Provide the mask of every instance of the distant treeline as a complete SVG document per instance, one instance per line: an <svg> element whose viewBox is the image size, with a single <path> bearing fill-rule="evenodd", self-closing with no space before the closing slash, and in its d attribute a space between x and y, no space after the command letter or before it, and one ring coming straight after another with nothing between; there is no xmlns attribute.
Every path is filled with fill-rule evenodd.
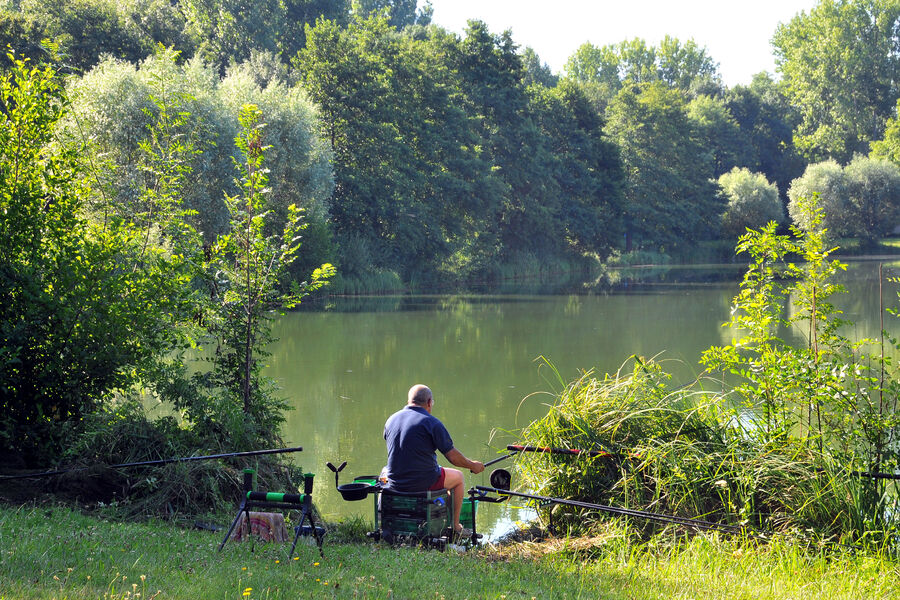
<svg viewBox="0 0 900 600"><path fill-rule="evenodd" d="M35 61L52 60L68 74L73 110L64 132L88 145L84 156L104 178L108 193L124 201L133 196L142 172L135 155L153 110L150 81L163 80L187 117L179 133L196 141L183 201L208 240L224 227L224 193L235 193L230 165L238 107L246 101L259 105L267 125L273 203L283 211L293 202L307 209L303 255L292 268L297 277L324 261L335 263L345 290L371 286L450 284L498 276L510 265L574 265L631 252L685 256L704 240L721 240L728 249L746 227L759 227L771 219L788 225L800 195L820 194L832 235L849 235L873 242L897 226L900 183L900 124L895 121L900 75L894 32L900 24L900 0L826 0L777 28L772 38L779 74L758 73L748 85L724 86L714 58L694 42L666 37L654 46L639 38L601 47L586 43L577 49L561 74L554 74L530 48L519 48L509 32L497 34L473 20L462 37L431 24L431 4L405 0L257 0L248 11L245 3L226 0L0 0L0 42Z"/></svg>

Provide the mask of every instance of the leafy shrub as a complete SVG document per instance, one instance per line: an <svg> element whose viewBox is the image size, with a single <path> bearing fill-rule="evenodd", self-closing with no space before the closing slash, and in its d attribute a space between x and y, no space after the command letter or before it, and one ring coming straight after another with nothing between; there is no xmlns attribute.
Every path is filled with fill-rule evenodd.
<svg viewBox="0 0 900 600"><path fill-rule="evenodd" d="M721 195L726 199L727 205L722 217L722 234L734 237L741 235L749 228L759 228L771 221L781 223L784 219L784 212L776 185L768 182L764 175L735 167L730 171L720 176L718 180Z"/></svg>
<svg viewBox="0 0 900 600"><path fill-rule="evenodd" d="M139 66L113 59L106 59L70 85L73 111L63 124L70 138L88 143L84 157L90 175L99 182L105 196L93 200L104 210L133 208L148 182L139 147L150 124L158 120L159 100L184 114L183 122L167 134L190 142L196 152L187 159L192 176L182 184L182 207L196 213L191 222L209 244L229 228L229 214L224 202L225 194L235 194L233 162L240 154L234 143L240 129L237 116L241 106L248 103L259 105L266 119L265 142L269 147L271 208L278 217L271 222L274 230L284 225L288 206L294 204L304 210L306 222L313 224L306 236L304 268L327 261L331 248L325 219L333 182L330 165L330 151L318 137L317 111L299 88L290 87L277 79L277 73L261 87L249 66L237 66L221 81L217 73L197 58L178 65L178 53L166 50L146 59ZM291 273L300 280L308 271L299 270ZM121 216L131 218L127 211Z"/></svg>
<svg viewBox="0 0 900 600"><path fill-rule="evenodd" d="M242 472L245 467L256 468L259 489L296 491L301 480L300 470L287 465L275 455L172 463L110 470L107 465L167 460L177 458L227 453L236 449L225 436L209 436L172 416L150 419L138 395L121 397L86 417L78 424L67 429L71 442L62 458L64 463L75 470L59 478L54 484L55 491L88 503L116 504L119 515L132 517L141 516L173 517L198 514L233 507L241 492Z"/></svg>

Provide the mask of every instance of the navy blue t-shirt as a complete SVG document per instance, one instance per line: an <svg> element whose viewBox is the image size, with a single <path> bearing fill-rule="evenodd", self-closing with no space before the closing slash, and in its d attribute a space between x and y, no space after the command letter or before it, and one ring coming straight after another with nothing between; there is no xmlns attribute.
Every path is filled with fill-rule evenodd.
<svg viewBox="0 0 900 600"><path fill-rule="evenodd" d="M447 430L442 423L424 408L408 405L388 418L384 428L384 437L386 441L388 457L387 470L388 487L397 491L412 492L425 491L436 483L440 475L440 470L435 452L440 451L445 454L453 448L453 443Z"/></svg>

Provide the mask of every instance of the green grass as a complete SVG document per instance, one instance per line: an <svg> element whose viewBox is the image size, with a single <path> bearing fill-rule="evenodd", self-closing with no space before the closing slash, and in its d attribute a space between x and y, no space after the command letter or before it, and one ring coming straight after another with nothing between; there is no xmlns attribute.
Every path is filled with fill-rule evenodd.
<svg viewBox="0 0 900 600"><path fill-rule="evenodd" d="M222 553L216 551L222 534L177 528L167 523L123 523L98 519L61 507L0 507L0 599L163 598L209 599L350 598L438 599L463 598L515 599L548 598L654 599L659 598L808 598L849 599L894 598L900 596L900 573L897 562L882 555L810 551L783 542L764 545L712 537L674 540L661 536L646 544L634 545L616 524L605 535L589 539L557 539L544 543L521 543L501 548L489 547L463 555L407 548L394 549L369 542L345 543L326 541L324 558L320 558L315 546L298 545L299 560L286 560L288 546L229 542Z"/></svg>

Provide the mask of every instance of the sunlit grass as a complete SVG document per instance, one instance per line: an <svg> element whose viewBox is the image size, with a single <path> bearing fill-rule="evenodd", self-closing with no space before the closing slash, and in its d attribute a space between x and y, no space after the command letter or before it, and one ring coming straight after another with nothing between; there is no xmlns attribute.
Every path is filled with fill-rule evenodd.
<svg viewBox="0 0 900 600"><path fill-rule="evenodd" d="M287 560L288 545L229 543L221 553L216 552L221 534L176 528L166 523L135 524L98 520L64 508L0 508L0 599L55 598L63 599L98 598L122 600L184 598L280 599L285 598L488 598L493 599L570 598L634 599L667 598L893 598L900 595L900 573L896 562L879 554L859 555L849 551L809 551L780 541L763 545L741 540L702 536L689 539L659 537L646 544L637 544L613 521L604 535L589 539L554 539L544 542L486 548L465 554L404 548L395 549L369 542L351 544L326 542L324 559L313 546L300 544L295 558Z"/></svg>

